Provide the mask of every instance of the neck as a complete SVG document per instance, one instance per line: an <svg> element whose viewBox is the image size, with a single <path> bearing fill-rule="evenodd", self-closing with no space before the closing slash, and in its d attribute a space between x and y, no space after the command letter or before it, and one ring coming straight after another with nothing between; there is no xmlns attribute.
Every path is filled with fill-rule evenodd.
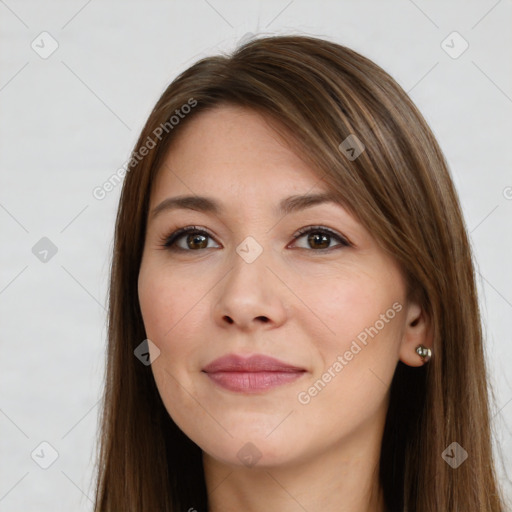
<svg viewBox="0 0 512 512"><path fill-rule="evenodd" d="M337 445L328 445L322 453L290 460L286 464L268 467L248 467L225 464L203 452L203 461L209 504L208 512L226 512L243 510L249 512L260 512L264 510L278 510L282 512L295 512L299 510L321 510L325 512L384 512L385 508L382 488L379 481L379 462L383 428L375 429L375 418L370 418L365 426L361 425L351 436L343 438Z"/></svg>

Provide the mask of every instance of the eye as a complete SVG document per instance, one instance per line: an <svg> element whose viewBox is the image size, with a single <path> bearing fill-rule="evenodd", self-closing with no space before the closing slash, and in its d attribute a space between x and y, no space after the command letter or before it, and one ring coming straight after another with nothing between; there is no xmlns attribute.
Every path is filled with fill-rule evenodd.
<svg viewBox="0 0 512 512"><path fill-rule="evenodd" d="M343 247L349 247L351 245L345 238L333 231L327 228L319 226L311 226L300 229L295 236L294 234L294 239L298 240L302 238L306 238L306 243L310 247L316 249L316 252L328 250ZM338 246L330 246L330 243L333 239L339 242ZM298 247L304 249L309 247Z"/></svg>
<svg viewBox="0 0 512 512"><path fill-rule="evenodd" d="M170 250L195 251L201 249L209 248L208 245L208 238L212 238L208 232L195 226L187 226L189 227L184 227L177 230L170 235L165 237L162 241L162 246ZM183 238L185 246L181 245L177 242L181 241Z"/></svg>
<svg viewBox="0 0 512 512"><path fill-rule="evenodd" d="M207 231L196 226L188 226L179 229L168 235L163 237L161 241L161 246L172 251L197 251L203 249L212 248L208 243L208 239L213 240L213 238ZM332 249L352 246L344 237L333 231L327 228L319 226L309 226L301 229L293 236L294 240L299 240L307 235L306 242L310 248L316 249L315 252L327 251ZM331 246L331 240L339 241L337 245ZM298 247L301 249L308 249L308 247Z"/></svg>

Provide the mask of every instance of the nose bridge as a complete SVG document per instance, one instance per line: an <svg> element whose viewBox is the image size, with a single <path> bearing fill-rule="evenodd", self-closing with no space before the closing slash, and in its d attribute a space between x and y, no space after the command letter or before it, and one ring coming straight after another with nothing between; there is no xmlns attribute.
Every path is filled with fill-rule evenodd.
<svg viewBox="0 0 512 512"><path fill-rule="evenodd" d="M247 328L257 320L279 324L284 318L285 308L279 286L275 282L275 275L266 267L272 267L271 247L265 247L252 236L248 236L237 245L230 259L230 270L223 281L214 313L217 321L237 324L241 327Z"/></svg>
<svg viewBox="0 0 512 512"><path fill-rule="evenodd" d="M269 272L267 266L271 264L270 259L270 247L264 247L262 243L258 242L255 237L249 235L237 245L231 259L232 265L232 269L228 278L230 286L239 294L243 293L248 298L254 296L252 300L256 300L258 296L264 298L267 294Z"/></svg>
<svg viewBox="0 0 512 512"><path fill-rule="evenodd" d="M268 246L265 251L262 243L258 242L253 236L249 235L236 247L235 251L240 258L247 264L252 264L257 260L259 260L264 251L268 256L269 248ZM267 259L266 257L263 259Z"/></svg>

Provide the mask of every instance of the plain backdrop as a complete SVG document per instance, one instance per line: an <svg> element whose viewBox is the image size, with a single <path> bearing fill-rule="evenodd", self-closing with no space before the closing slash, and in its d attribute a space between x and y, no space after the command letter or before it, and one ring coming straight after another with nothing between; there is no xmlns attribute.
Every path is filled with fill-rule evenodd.
<svg viewBox="0 0 512 512"><path fill-rule="evenodd" d="M0 0L0 216L2 245L0 255L0 511L92 511L95 451L106 342L106 301L115 216L121 185L99 201L91 193L125 162L154 103L174 76L203 56L232 50L241 39L256 34L298 33L330 38L371 58L393 76L417 104L433 130L445 154L461 200L476 259L489 367L496 398L493 408L494 441L504 455L497 468L502 481L512 473L512 321L512 154L512 4L511 0L451 1L241 1L211 0L167 1L44 1Z"/></svg>

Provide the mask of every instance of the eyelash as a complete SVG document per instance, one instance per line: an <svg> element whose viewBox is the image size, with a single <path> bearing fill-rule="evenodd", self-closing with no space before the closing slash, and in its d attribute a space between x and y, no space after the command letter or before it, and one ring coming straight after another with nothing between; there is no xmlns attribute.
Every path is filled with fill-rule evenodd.
<svg viewBox="0 0 512 512"><path fill-rule="evenodd" d="M197 226L186 226L175 231L168 235L164 236L160 241L161 246L165 249L170 251L193 252L198 252L205 249L192 250L194 249L185 249L175 246L176 242L185 235L192 234L206 235L208 238L215 239L207 231ZM323 234L335 239L339 242L339 246L330 247L322 249L305 249L310 251L323 253L334 249L353 246L346 238L327 228L320 226L308 226L298 230L296 234L292 237L296 240L307 234L314 233L318 233Z"/></svg>

